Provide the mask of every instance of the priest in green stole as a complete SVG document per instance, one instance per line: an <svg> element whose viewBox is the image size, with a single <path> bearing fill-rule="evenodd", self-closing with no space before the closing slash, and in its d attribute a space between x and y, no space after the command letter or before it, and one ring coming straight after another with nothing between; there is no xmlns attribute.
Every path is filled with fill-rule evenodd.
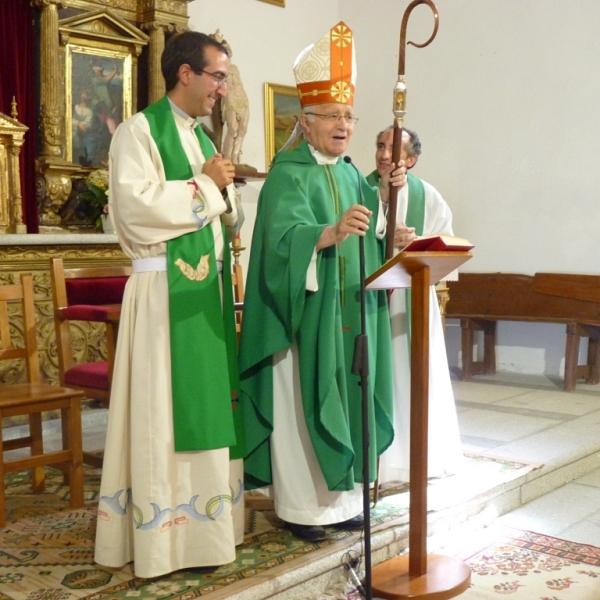
<svg viewBox="0 0 600 600"><path fill-rule="evenodd" d="M458 472L462 463L462 452L455 405L448 366L443 329L434 285L430 292L430 343L428 476L439 477ZM396 436L392 445L383 455L380 462L380 482L409 481L410 440L410 296L401 290L396 290L391 296L390 307L393 341L394 363L395 428ZM452 235L452 213L440 193L432 185L407 172L407 185L400 190L397 205L395 242L398 250L417 236L441 234ZM373 185L378 186L380 173L385 173L391 162L393 139L393 126L377 135L376 165L377 169L366 178ZM401 157L408 170L415 166L421 151L421 143L416 133L404 128L401 151Z"/></svg>
<svg viewBox="0 0 600 600"><path fill-rule="evenodd" d="M276 513L298 537L313 541L326 536L325 526L350 529L362 527L361 390L358 377L350 372L355 338L361 333L359 290L359 236L364 236L367 275L383 263L382 239L386 223L377 193L353 167L342 160L356 123L353 108L355 70L352 33L344 23L338 23L315 45L311 45L298 57L294 70L303 109L299 122L304 138L297 149L277 153L259 198L246 290L240 352L241 385L248 453L245 462L246 486L255 488L272 485ZM391 340L385 292L367 291L367 332L369 337L370 469L374 475L377 458L393 441ZM383 200L387 201L387 189L391 168L382 176ZM395 169L392 179L398 186L404 182L404 169ZM359 185L366 205L359 205Z"/></svg>
<svg viewBox="0 0 600 600"><path fill-rule="evenodd" d="M121 124L111 144L109 208L122 249L132 260L133 271L124 294L111 395L107 437L99 504L95 559L101 565L118 568L133 560L136 577L157 577L180 569L221 565L235 560L235 545L243 541L243 436L231 278L229 245L244 220L233 185L234 166L215 151L196 118L210 114L216 102L225 95L229 61L225 47L202 33L186 32L170 38L160 61L168 95Z"/></svg>

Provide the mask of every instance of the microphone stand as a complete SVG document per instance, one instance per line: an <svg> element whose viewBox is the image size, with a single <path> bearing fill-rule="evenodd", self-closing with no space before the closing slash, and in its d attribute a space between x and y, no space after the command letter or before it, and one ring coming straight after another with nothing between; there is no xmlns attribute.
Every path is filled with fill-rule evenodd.
<svg viewBox="0 0 600 600"><path fill-rule="evenodd" d="M361 334L356 335L352 367L352 373L360 376L359 384L362 389L362 441L363 463L362 475L363 481L364 546L365 550L365 574L364 593L360 590L362 595L368 600L372 600L372 568L371 545L370 498L369 449L370 444L369 423L368 377L369 373L368 338L366 324L366 284L364 236L359 236L360 285L361 325ZM344 161L352 166L357 172L360 201L360 205L364 207L364 200L360 177L360 173L349 156L345 156Z"/></svg>

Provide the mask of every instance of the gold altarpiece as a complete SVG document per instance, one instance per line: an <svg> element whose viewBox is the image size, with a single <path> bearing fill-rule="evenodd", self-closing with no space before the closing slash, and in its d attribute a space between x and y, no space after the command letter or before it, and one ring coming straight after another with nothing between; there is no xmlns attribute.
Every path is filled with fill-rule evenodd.
<svg viewBox="0 0 600 600"><path fill-rule="evenodd" d="M96 233L92 223L72 221L68 207L77 201L77 193L88 174L100 165L82 165L73 147L73 111L77 60L93 67L95 61L105 64L112 61L118 64L123 96L121 120L164 95L165 89L160 67L160 59L167 35L188 29L187 3L193 0L29 0L36 11L40 50L37 70L40 74L39 112L36 154L36 172L26 175L36 178L36 193L41 234L26 235L22 220L22 201L18 171L19 152L23 143L36 143L35 136L13 116L0 114L0 233L8 235L0 235L0 285L18 282L20 272L32 272L34 279L38 342L43 381L58 382L58 372L49 269L49 259L60 255L68 267L129 264L128 260L119 247L116 236ZM103 325L80 322L72 325L76 360L98 359L106 354L103 338ZM25 381L24 365L16 361L0 371L0 384ZM16 329L19 334L19 322L17 318Z"/></svg>
<svg viewBox="0 0 600 600"><path fill-rule="evenodd" d="M83 222L75 216L79 192L85 190L85 179L93 169L106 167L108 146L116 125L136 111L163 96L165 89L160 67L160 59L167 35L188 29L187 3L193 0L32 0L31 4L38 11L40 44L39 71L41 75L37 158L36 165L36 190L41 233L91 230L93 224ZM104 152L90 158L86 152L74 150L74 142L79 140L77 115L93 112L85 103L83 93L94 96L81 80L82 66L87 66L92 85L102 93L111 107L100 114L105 135L95 146L104 146ZM111 86L121 94L117 103L108 98L106 81L111 75ZM114 65L114 72L106 73L107 66Z"/></svg>
<svg viewBox="0 0 600 600"><path fill-rule="evenodd" d="M29 129L17 120L17 113L16 104L13 99L11 117L0 112L0 234L15 233L26 233L26 228L23 222L22 197L20 179L19 157L25 133Z"/></svg>

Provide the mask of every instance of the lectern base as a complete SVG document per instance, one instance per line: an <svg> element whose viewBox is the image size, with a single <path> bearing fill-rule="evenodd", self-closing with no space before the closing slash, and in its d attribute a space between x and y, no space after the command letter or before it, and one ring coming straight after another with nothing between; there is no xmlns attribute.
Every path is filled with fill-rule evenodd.
<svg viewBox="0 0 600 600"><path fill-rule="evenodd" d="M372 571L372 595L388 600L425 599L430 600L445 600L456 596L469 588L471 577L471 570L464 562L456 558L433 554L427 554L427 573L420 576L409 575L409 556L403 556L386 561L374 567Z"/></svg>

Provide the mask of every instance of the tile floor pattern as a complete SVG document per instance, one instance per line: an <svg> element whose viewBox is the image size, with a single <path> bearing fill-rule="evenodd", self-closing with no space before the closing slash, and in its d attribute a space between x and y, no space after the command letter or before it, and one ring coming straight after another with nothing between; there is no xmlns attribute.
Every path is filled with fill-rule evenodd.
<svg viewBox="0 0 600 600"><path fill-rule="evenodd" d="M600 440L600 385L578 384L576 391L568 394L561 389L562 381L541 376L529 376L510 373L500 373L495 376L478 376L471 382L453 381L462 441L465 451L479 452L547 464L561 455L575 454L580 449ZM498 518L496 522L500 525L533 531L581 543L600 546L600 455L598 455L598 468Z"/></svg>
<svg viewBox="0 0 600 600"><path fill-rule="evenodd" d="M565 483L558 476L553 490L497 518L496 523L600 547L600 411L600 385L590 386L581 383L573 393L562 392L562 381L557 378L521 375L512 373L500 373L495 376L478 376L471 382L460 382L456 377L453 383L463 446L465 451L548 465L554 462L564 463L566 457L573 457L573 463L587 456L585 473ZM106 425L106 411L99 409L84 412L84 445L87 450L95 450L103 447ZM55 422L45 423L45 436L47 443L59 442L60 436Z"/></svg>

